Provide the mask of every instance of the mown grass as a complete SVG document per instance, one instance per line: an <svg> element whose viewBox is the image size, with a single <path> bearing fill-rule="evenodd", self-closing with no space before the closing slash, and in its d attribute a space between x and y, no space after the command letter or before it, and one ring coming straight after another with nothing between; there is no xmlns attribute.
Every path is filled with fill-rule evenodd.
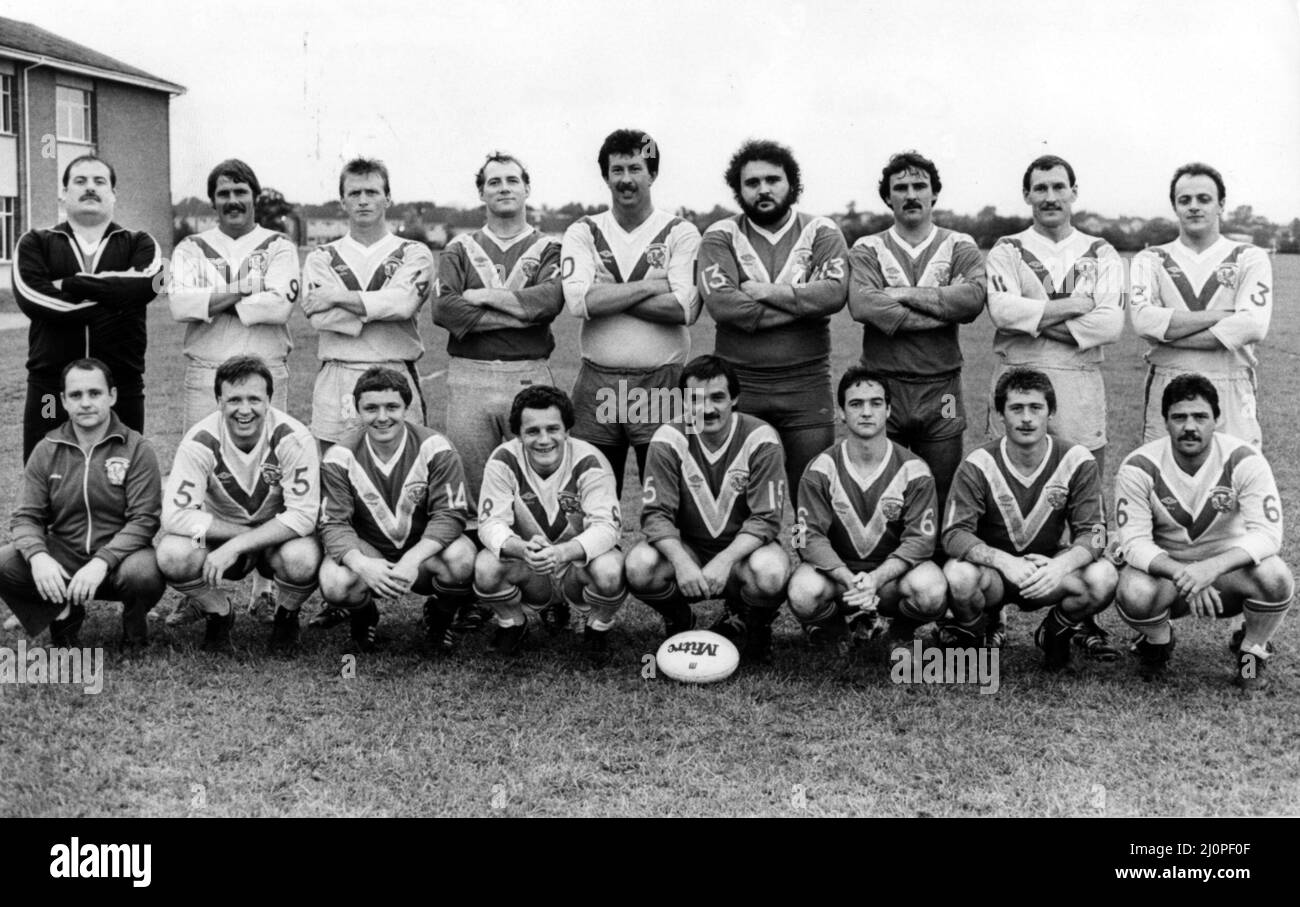
<svg viewBox="0 0 1300 907"><path fill-rule="evenodd" d="M201 628L155 629L156 651L144 661L122 663L109 654L104 693L91 697L75 687L0 686L0 815L188 815L1274 815L1300 812L1300 713L1295 620L1282 628L1270 692L1245 700L1231 688L1226 624L1180 622L1174 676L1164 686L1143 685L1127 660L1114 665L1080 664L1070 677L1046 677L1038 671L1031 615L1014 620L996 695L981 695L976 687L894 686L880 652L868 652L844 673L808 651L788 614L778 622L775 664L704 688L644 678L643 660L659 644L660 622L635 601L624 612L614 665L587 671L577 653L578 636L538 637L524 657L504 664L485 653L486 633L469 639L453 661L430 664L417 655L419 601L410 598L380 624L386 637L380 654L358 657L353 676L344 677L344 630L304 634L305 650L292 662L264 655L266 629L243 618L236 626L237 657L215 658L195 651ZM1300 482L1300 447L1290 423L1300 394L1299 258L1277 257L1277 310L1260 371L1265 445L1283 493L1286 521L1295 526ZM152 310L148 384L149 432L167 464L180 437L180 331L159 301ZM1108 476L1141 434L1141 344L1129 333L1110 355L1106 370L1111 406ZM9 332L0 374L0 419L12 429L0 435L0 511L12 509L18 472L25 347L21 332ZM992 327L984 316L964 332L970 447L983 437ZM306 419L316 344L305 322L295 316L291 412ZM445 338L423 318L428 353L420 366L435 425L445 418ZM566 388L576 373L576 324L563 314L552 369ZM836 372L856 358L860 331L843 313L834 320ZM90 644L117 638L117 606L96 606L82 638ZM630 475L624 502L627 528L635 528L640 488ZM706 317L693 331L696 351L712 349L712 325ZM1293 569L1300 560L1292 532L1283 553ZM1108 612L1102 623L1119 632L1120 621Z"/></svg>

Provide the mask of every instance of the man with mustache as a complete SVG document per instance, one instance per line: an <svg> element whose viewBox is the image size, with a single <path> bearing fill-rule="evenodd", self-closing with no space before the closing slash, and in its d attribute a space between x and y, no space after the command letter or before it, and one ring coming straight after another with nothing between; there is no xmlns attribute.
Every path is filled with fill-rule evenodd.
<svg viewBox="0 0 1300 907"><path fill-rule="evenodd" d="M989 392L1008 368L1031 367L1048 375L1056 392L1058 405L1050 430L1063 441L1087 447L1097 461L1099 475L1104 475L1107 411L1101 367L1104 346L1118 341L1123 331L1124 264L1108 241L1082 232L1071 225L1072 206L1078 196L1074 169L1061 157L1046 154L1030 163L1022 178L1022 194L1032 213L1032 226L1021 233L999 239L987 256L989 316L996 327L994 350L997 357ZM1105 632L1088 616L1076 640L1095 661L1114 661L1121 652L1109 643ZM996 437L1002 434L1002 420L991 406L987 420L988 432Z"/></svg>
<svg viewBox="0 0 1300 907"><path fill-rule="evenodd" d="M111 165L92 154L71 160L61 176L67 220L51 229L31 229L17 243L12 279L16 304L29 319L26 399L23 424L23 458L25 463L40 440L68 419L60 396L61 372L68 363L88 356L104 361L117 380L116 413L126 426L138 432L144 431L144 375L147 341L146 304L156 297L154 278L163 263L157 243L146 231L128 231L114 222L116 175Z"/></svg>
<svg viewBox="0 0 1300 907"><path fill-rule="evenodd" d="M218 216L218 226L184 239L174 248L168 296L172 318L186 325L182 348L187 361L184 377L183 426L192 426L217 408L212 391L217 368L232 355L251 355L262 359L270 370L275 387L274 407L287 412L289 385L287 358L293 344L287 324L300 289L297 247L286 236L257 225L255 205L262 188L252 169L239 159L229 159L216 165L207 178L207 194ZM274 586L255 573L249 612L267 621L275 612ZM194 610L180 607L175 615L178 619Z"/></svg>
<svg viewBox="0 0 1300 907"><path fill-rule="evenodd" d="M986 637L984 624L1009 604L1024 610L1049 609L1034 637L1044 655L1043 668L1056 672L1069 666L1073 635L1079 630L1082 620L1107 608L1113 597L1118 574L1110 561L1099 556L1106 546L1097 462L1084 447L1054 438L1047 430L1057 399L1049 377L1034 369L1014 368L1005 372L995 387L994 404L1004 423L1005 436L975 449L961 463L953 483L941 539L949 559L942 570L948 582L952 618L940 627L938 643L959 648L978 646Z"/></svg>
<svg viewBox="0 0 1300 907"><path fill-rule="evenodd" d="M1143 443L1159 439L1165 431L1156 406L1166 385L1179 373L1200 373L1213 382L1223 405L1220 429L1262 450L1262 434L1257 415L1257 345L1267 336L1273 305L1272 267L1264 250L1250 244L1231 241L1220 235L1220 220L1227 200L1222 174L1207 164L1196 162L1177 168L1171 181L1169 197L1180 224L1178 239L1137 252L1131 263L1131 318L1135 331L1149 343Z"/></svg>
<svg viewBox="0 0 1300 907"><path fill-rule="evenodd" d="M644 478L645 459L654 431L668 414L609 404L644 396L656 399L675 386L690 347L689 326L697 320L701 307L693 276L700 239L698 231L690 222L654 208L650 192L659 172L661 159L658 146L644 131L620 129L605 137L597 160L611 195L611 210L579 219L567 229L563 239L561 275L565 300L570 311L583 320L580 337L582 362L572 394L576 417L573 434L595 445L610 462L620 497L628 449L633 447L640 475Z"/></svg>
<svg viewBox="0 0 1300 907"><path fill-rule="evenodd" d="M1274 652L1270 642L1289 609L1294 590L1294 576L1279 555L1282 539L1282 506L1270 465L1251 443L1214 430L1221 415L1217 388L1206 376L1190 373L1173 377L1161 392L1161 412L1165 419L1166 437L1147 443L1125 457L1116 477L1116 512L1120 549L1125 561L1117 593L1117 610L1140 635L1135 645L1141 677L1152 680L1165 676L1175 642L1170 620L1191 614L1199 618L1216 618L1244 614L1244 627L1233 633L1228 646L1237 659L1234 682L1246 691L1266 687L1265 668Z"/></svg>
<svg viewBox="0 0 1300 907"><path fill-rule="evenodd" d="M704 233L699 252L698 287L706 308L718 324L715 353L733 365L740 383L739 410L759 417L778 431L786 455L787 493L795 494L806 463L834 442L834 418L830 379L830 316L843 307L848 287L847 247L840 229L831 220L794 211L802 189L800 168L790 149L771 141L748 141L733 155L724 176L744 214L713 223Z"/></svg>
<svg viewBox="0 0 1300 907"><path fill-rule="evenodd" d="M413 395L405 418L424 425L425 413L414 363L424 354L416 317L428 294L434 263L432 254L425 244L403 239L390 232L384 213L392 203L388 170L380 160L356 158L346 163L339 177L340 201L350 225L346 236L313 250L304 260L302 310L319 333L318 356L322 364L315 381L310 430L325 448L334 442L350 445L363 433L354 402L353 389L359 377L373 366L383 365L407 376Z"/></svg>

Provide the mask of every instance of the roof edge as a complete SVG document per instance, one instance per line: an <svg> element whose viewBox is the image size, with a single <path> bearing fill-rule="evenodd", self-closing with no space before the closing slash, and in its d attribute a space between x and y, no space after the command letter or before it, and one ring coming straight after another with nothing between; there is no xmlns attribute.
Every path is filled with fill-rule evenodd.
<svg viewBox="0 0 1300 907"><path fill-rule="evenodd" d="M0 44L0 54L24 61L41 64L73 73L136 86L164 92L172 96L178 96L187 93L186 87L159 79L152 79L121 73L106 69L68 61L17 49L10 46Z"/></svg>

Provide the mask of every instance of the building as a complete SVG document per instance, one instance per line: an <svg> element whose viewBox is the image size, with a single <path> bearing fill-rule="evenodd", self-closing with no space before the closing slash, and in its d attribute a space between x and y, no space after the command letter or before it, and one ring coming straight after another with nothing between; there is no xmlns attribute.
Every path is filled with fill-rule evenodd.
<svg viewBox="0 0 1300 907"><path fill-rule="evenodd" d="M171 99L186 89L34 25L0 17L0 286L8 287L16 239L29 228L53 225L63 219L59 197L62 173L69 160L93 151L108 160L116 171L119 195L115 218L121 224L150 232L169 255L172 235L169 122Z"/></svg>

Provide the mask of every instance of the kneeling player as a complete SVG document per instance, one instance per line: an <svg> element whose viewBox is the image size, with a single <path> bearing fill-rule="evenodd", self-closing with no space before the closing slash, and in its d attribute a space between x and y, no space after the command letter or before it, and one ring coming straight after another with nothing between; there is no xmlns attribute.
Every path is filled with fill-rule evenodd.
<svg viewBox="0 0 1300 907"><path fill-rule="evenodd" d="M1273 650L1269 641L1282 622L1294 592L1294 577L1279 555L1282 538L1282 514L1279 494L1268 462L1248 441L1213 431L1220 414L1218 391L1208 378L1192 372L1175 377L1165 387L1160 405L1168 436L1138 448L1124 459L1116 477L1116 514L1120 549L1126 563L1120 577L1116 606L1124 620L1142 634L1136 645L1142 677L1152 679L1164 675L1175 644L1170 617L1228 617L1244 611L1245 623L1231 638L1230 647L1238 659L1236 683L1247 690L1265 686L1264 667Z"/></svg>
<svg viewBox="0 0 1300 907"><path fill-rule="evenodd" d="M980 638L981 620L1011 603L1026 611L1050 607L1035 636L1047 670L1059 670L1069 665L1071 638L1084 618L1104 610L1113 598L1118 575L1109 561L1096 557L1106 547L1097 463L1085 447L1063 443L1048 433L1049 420L1057 405L1051 381L1037 369L1013 368L1004 373L995 387L995 407L1004 424L1005 437L977 448L962 461L955 478L941 542L950 558L944 568L950 591L953 620L940 631L944 644L971 645Z"/></svg>
<svg viewBox="0 0 1300 907"><path fill-rule="evenodd" d="M190 428L178 447L164 493L161 525L165 534L157 546L158 565L169 584L187 597L182 615L207 618L203 648L207 651L230 651L234 609L221 587L223 580L240 580L253 570L277 583L279 603L273 617L271 650L290 651L297 645L300 606L314 591L322 553L314 533L319 507L319 464L317 443L303 424L270 404L274 383L268 365L257 357L236 357L226 360L215 373L214 388L220 409Z"/></svg>
<svg viewBox="0 0 1300 907"><path fill-rule="evenodd" d="M526 388L515 397L508 420L513 437L497 447L485 467L479 506L479 538L483 546L475 561L475 594L495 611L498 627L491 646L503 655L517 652L529 629L524 607L556 609L566 616L570 606L585 616L584 644L590 659L599 665L610 659L608 633L626 597L622 555L617 546L621 528L614 476L607 460L592 444L570 437L575 412L567 394L545 385Z"/></svg>
<svg viewBox="0 0 1300 907"><path fill-rule="evenodd" d="M463 533L469 517L463 468L458 454L442 434L405 420L414 398L407 377L391 368L371 367L356 382L352 397L364 433L349 445L336 444L326 452L321 466L323 493L321 535L326 554L319 571L320 590L327 607L310 625L325 628L350 619L352 641L363 651L373 651L379 613L374 598L396 598L409 591L429 596L423 607L430 654L436 654L452 639L447 632L458 607L471 602L475 547Z"/></svg>
<svg viewBox="0 0 1300 907"><path fill-rule="evenodd" d="M668 636L693 628L695 618L689 602L722 596L727 610L711 629L733 640L747 661L770 660L772 623L785 596L791 562L777 540L785 497L784 454L775 430L756 417L734 411L740 385L729 363L715 356L700 356L686 365L678 385L685 392L687 422L667 424L657 430L649 446L641 521L646 538L627 555L627 574L630 591L663 616Z"/></svg>
<svg viewBox="0 0 1300 907"><path fill-rule="evenodd" d="M849 641L848 620L858 624L860 615L904 616L922 624L944 616L947 586L941 569L931 561L938 535L934 478L923 460L888 439L885 431L890 410L889 387L881 377L862 367L852 367L842 376L837 391L838 411L848 430L848 438L815 457L801 479L795 546L803 562L796 570L789 584L789 605L815 644L821 637L845 653Z"/></svg>

